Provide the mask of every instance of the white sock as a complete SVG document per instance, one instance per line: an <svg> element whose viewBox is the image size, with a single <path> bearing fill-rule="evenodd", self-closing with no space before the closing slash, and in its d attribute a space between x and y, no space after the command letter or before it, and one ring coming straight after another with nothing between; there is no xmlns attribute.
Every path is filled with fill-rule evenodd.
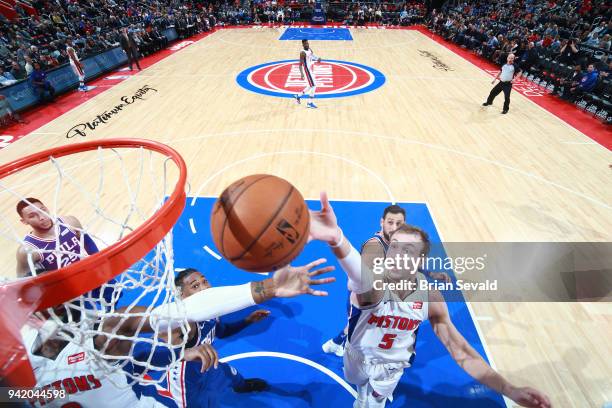
<svg viewBox="0 0 612 408"><path fill-rule="evenodd" d="M369 386L368 388L369 383L367 383L360 386L358 384L357 389L358 395L353 405L353 408L366 408L367 406L367 398L368 392Z"/></svg>
<svg viewBox="0 0 612 408"><path fill-rule="evenodd" d="M316 90L316 86L314 86L309 89L309 94L311 104L313 101L314 103L314 97Z"/></svg>

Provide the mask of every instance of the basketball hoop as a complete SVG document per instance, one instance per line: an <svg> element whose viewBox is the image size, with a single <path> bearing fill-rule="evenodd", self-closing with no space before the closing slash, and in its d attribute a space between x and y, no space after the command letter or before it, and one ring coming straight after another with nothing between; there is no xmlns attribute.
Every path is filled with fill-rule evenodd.
<svg viewBox="0 0 612 408"><path fill-rule="evenodd" d="M171 231L183 211L186 197L185 189L187 172L185 163L180 154L168 146L154 141L139 139L107 139L68 145L43 151L0 166L0 181L16 173L45 162L54 161L59 158L91 151L100 152L105 149L110 149L114 155L120 149L137 149L142 154L143 150L150 154L157 153L162 155L164 163L172 161L178 169L178 177L171 193L163 195L161 204L153 214L135 229L127 229L126 235L121 232L117 241L98 252L60 269L39 275L11 281L0 286L0 363L0 377L5 385L34 386L36 382L19 331L32 313L44 310L79 297L101 286L147 256ZM168 262L172 263L172 253Z"/></svg>

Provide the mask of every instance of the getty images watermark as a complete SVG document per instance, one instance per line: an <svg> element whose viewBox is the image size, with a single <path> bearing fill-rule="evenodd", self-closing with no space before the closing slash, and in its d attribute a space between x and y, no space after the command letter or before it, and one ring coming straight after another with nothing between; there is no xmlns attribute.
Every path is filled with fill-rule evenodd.
<svg viewBox="0 0 612 408"><path fill-rule="evenodd" d="M380 252L363 254L363 282L374 290L414 291L419 290L441 290L446 302L612 302L612 242L433 242L426 252L428 256L419 256L423 248L409 244L391 244L386 257ZM425 276L417 275L420 270Z"/></svg>
<svg viewBox="0 0 612 408"><path fill-rule="evenodd" d="M487 279L477 282L470 280L459 279L447 281L437 279L432 281L424 279L416 279L416 273L426 271L452 271L457 275L472 272L481 272L485 270L487 255L462 257L444 257L426 256L416 257L405 254L397 254L391 257L377 257L373 259L372 273L378 276L384 275L380 278L374 278L372 287L376 290L438 290L451 291L455 290L464 291L498 291L498 279Z"/></svg>

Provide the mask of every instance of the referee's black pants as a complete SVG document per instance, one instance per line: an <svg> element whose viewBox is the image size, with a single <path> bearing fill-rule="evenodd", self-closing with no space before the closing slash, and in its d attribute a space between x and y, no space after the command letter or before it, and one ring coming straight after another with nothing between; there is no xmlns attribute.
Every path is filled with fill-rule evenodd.
<svg viewBox="0 0 612 408"><path fill-rule="evenodd" d="M512 81L502 82L501 81L495 85L491 91L487 99L487 104L492 104L496 96L503 91L504 93L504 99L503 110L508 112L510 103L510 95L512 87Z"/></svg>

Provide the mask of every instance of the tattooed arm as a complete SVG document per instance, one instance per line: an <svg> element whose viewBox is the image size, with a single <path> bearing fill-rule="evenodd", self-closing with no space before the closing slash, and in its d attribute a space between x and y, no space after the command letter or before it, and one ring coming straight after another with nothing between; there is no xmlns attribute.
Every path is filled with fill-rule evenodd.
<svg viewBox="0 0 612 408"><path fill-rule="evenodd" d="M244 285L235 286L215 287L193 294L183 300L184 308L173 302L156 307L141 331L166 330L168 326L173 327L183 319L194 322L203 321L222 316L266 301L275 298L287 298L307 294L318 296L326 296L327 292L313 289L312 286L333 282L335 278L331 277L318 279L312 279L320 275L333 270L332 266L323 267L318 269L315 268L327 261L324 259L319 259L304 266L298 267L287 266L275 272L273 277L260 281L254 281Z"/></svg>

